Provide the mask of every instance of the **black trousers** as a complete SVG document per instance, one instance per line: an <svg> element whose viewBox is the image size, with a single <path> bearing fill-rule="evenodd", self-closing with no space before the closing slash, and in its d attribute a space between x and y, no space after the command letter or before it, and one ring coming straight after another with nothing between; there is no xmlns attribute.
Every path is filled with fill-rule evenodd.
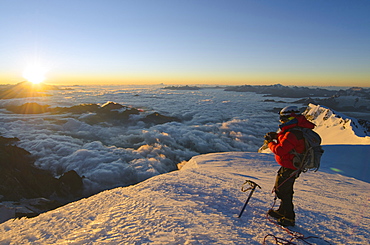
<svg viewBox="0 0 370 245"><path fill-rule="evenodd" d="M294 193L293 188L295 181L295 179L299 176L291 176L292 174L295 170L289 169L290 168L281 167L278 171L275 184L275 192L278 198L281 199L280 205L277 211L285 217L289 219L295 219L294 207L293 202L293 195Z"/></svg>

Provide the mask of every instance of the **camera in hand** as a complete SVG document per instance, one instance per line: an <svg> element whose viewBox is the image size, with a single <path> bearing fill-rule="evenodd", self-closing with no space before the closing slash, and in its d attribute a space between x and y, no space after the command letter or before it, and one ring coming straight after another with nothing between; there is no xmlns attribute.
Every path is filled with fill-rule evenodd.
<svg viewBox="0 0 370 245"><path fill-rule="evenodd" d="M277 139L277 133L275 132L270 132L266 133L264 137L265 139L268 143L274 140L275 139Z"/></svg>

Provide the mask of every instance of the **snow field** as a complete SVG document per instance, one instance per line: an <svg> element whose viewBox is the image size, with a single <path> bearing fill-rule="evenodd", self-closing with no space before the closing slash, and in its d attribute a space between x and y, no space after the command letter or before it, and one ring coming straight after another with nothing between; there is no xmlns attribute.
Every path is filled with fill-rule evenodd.
<svg viewBox="0 0 370 245"><path fill-rule="evenodd" d="M265 214L271 206L273 199L271 192L278 167L272 155L242 152L230 152L201 155L194 157L181 170L159 175L133 186L112 189L73 203L31 219L10 220L0 225L0 244L159 244L261 244L266 235L272 234L278 237L290 238L286 232L266 220ZM323 239L333 244L368 244L370 235L370 216L366 210L369 204L368 193L370 184L337 174L326 173L323 171L302 174L297 180L295 187L295 203L297 218L295 230L307 236L318 236L322 239L311 239L312 244L327 244ZM237 217L249 193L239 191L247 178L261 185L262 189L257 188L241 218Z"/></svg>

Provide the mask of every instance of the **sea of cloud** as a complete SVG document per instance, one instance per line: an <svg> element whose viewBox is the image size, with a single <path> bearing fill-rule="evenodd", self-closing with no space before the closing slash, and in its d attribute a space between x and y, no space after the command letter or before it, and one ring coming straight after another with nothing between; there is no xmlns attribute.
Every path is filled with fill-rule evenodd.
<svg viewBox="0 0 370 245"><path fill-rule="evenodd" d="M233 151L247 151L256 152L263 142L263 135L267 132L277 130L278 115L271 110L275 108L282 108L288 104L276 102L264 102L265 96L252 93L229 92L222 89L210 88L193 91L164 89L160 86L71 86L63 90L48 92L48 96L33 98L1 100L0 107L11 104L19 105L29 102L35 102L53 107L68 107L81 104L91 103L102 104L111 101L124 105L142 109L147 114L158 112L162 115L176 117L182 121L148 126L141 122L134 125L121 124L121 126L105 124L89 125L81 119L90 115L83 113L77 117L70 114L51 114L27 115L13 114L1 108L0 135L7 137L17 137L21 140L18 145L35 155L37 167L50 171L57 177L69 170L75 170L79 175L84 176L85 194L89 195L105 189L133 184L159 174L175 170L178 163L188 160L195 155L214 152Z"/></svg>

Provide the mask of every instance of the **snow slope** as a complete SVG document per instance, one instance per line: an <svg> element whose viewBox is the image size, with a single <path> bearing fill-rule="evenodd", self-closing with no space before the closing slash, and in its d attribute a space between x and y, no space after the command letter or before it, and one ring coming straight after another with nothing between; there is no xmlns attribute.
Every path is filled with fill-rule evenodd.
<svg viewBox="0 0 370 245"><path fill-rule="evenodd" d="M73 203L31 219L10 220L0 225L0 244L261 244L268 233L283 238L291 238L288 233L268 221L265 216L266 211L270 208L273 200L271 190L278 167L271 154L263 154L243 152L228 152L200 155L192 158L181 170L153 177L134 186L113 189ZM293 229L307 236L317 236L321 238L307 240L313 244L370 244L370 216L368 211L370 184L356 179L326 172L326 166L319 172L302 174L295 185L295 207L297 215L297 225ZM246 178L254 181L263 187L255 192L242 217L237 217L249 193L239 191ZM326 159L330 160L330 153Z"/></svg>

